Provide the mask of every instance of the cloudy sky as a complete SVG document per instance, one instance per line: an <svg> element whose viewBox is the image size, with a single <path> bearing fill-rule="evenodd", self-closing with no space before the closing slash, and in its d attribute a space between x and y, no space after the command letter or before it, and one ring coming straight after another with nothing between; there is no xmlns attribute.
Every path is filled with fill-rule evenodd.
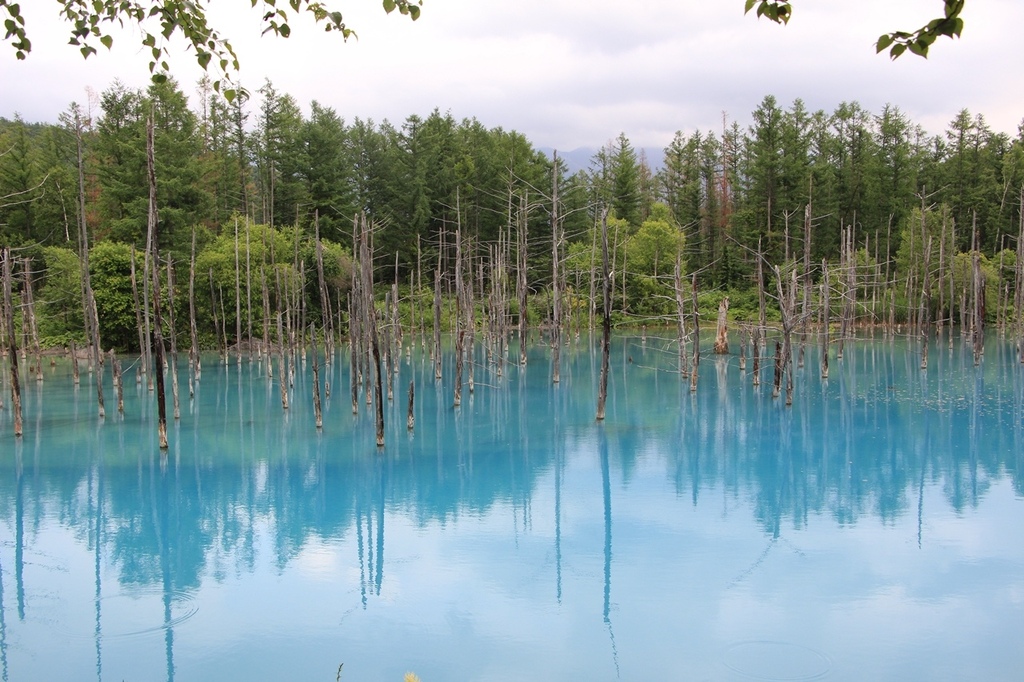
<svg viewBox="0 0 1024 682"><path fill-rule="evenodd" d="M909 55L894 62L874 53L873 42L883 31L913 29L942 12L942 0L794 0L794 17L786 28L743 14L744 0L426 0L420 21L384 14L379 0L326 0L360 36L344 44L336 34L325 34L309 19L295 20L291 39L261 37L260 13L245 0L218 0L211 11L211 23L232 38L242 63L241 84L255 91L268 77L279 91L292 94L305 109L314 98L348 120L358 117L399 123L411 114L426 115L436 107L458 118L475 117L487 126L521 131L536 145L568 150L581 146L600 147L623 131L635 146L665 147L675 131L721 130L723 113L745 127L762 97L772 93L784 107L801 97L809 108L831 111L842 101L857 101L873 113L889 102L933 133L940 133L960 108L983 114L992 128L1015 136L1024 114L1024 3L1019 0L969 0L962 40L936 42L928 61ZM34 49L26 62L17 62L9 45L0 46L0 116L19 114L28 121L52 121L72 100L86 104L89 90L99 93L115 79L142 88L148 83L147 55L138 47L138 30L116 33L114 49L85 60L68 43L67 25L60 21L56 1L21 3ZM189 94L201 73L181 43L173 43L172 72Z"/></svg>

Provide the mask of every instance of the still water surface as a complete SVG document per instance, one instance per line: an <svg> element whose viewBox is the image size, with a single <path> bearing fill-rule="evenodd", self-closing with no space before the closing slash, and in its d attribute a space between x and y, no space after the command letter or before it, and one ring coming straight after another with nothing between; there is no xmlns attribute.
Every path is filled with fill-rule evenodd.
<svg viewBox="0 0 1024 682"><path fill-rule="evenodd" d="M735 357L703 359L697 394L673 372L675 345L668 339L619 336L613 345L607 422L594 422L599 355L586 338L564 351L561 384L552 384L549 352L537 346L524 369L508 365L499 377L480 353L474 392L452 407L453 366L435 383L432 362L418 348L402 362L387 413L387 446L377 452L369 406L352 415L346 354L322 371L332 384L320 434L313 427L310 367L298 372L287 412L260 362L222 365L209 356L194 400L184 399L165 460L156 448L154 399L128 372L125 416L116 416L108 384L108 418L99 422L91 377L75 389L66 364L48 368L45 383L25 382L25 438L13 441L9 408L0 412L0 671L6 680L336 680L365 681L399 680L411 669L426 682L484 680L1018 680L1024 666L1024 367L994 338L979 369L965 348L932 348L929 370L920 372L916 344L875 340L851 344L823 383L811 348L790 409L771 397L770 370L755 388ZM416 430L405 430L409 380L416 380Z"/></svg>

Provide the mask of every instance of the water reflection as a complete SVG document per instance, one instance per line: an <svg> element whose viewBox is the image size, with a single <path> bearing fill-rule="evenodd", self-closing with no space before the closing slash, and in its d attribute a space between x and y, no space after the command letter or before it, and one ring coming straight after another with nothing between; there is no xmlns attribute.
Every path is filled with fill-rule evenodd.
<svg viewBox="0 0 1024 682"><path fill-rule="evenodd" d="M675 371L671 340L618 338L605 424L594 424L595 348L585 343L564 348L561 384L553 385L543 348L524 367L508 364L499 378L479 348L476 390L453 408L449 366L438 383L430 359L415 350L399 375L417 382L416 429L406 432L403 400L388 406L388 447L377 453L368 409L353 416L344 391L325 401L323 433L312 428L309 378L297 374L290 410L282 412L276 383L268 381L261 363L209 363L188 409L172 431L173 454L160 457L150 429L137 415L153 416L144 384L126 394L126 417L100 424L91 417L89 392L48 379L46 404L36 397L35 435L16 445L0 481L0 663L8 679L9 636L17 631L21 657L41 631L80 628L76 589L89 602L88 631L97 680L147 676L124 661L121 634L161 633L164 678L193 678L206 653L186 634L200 608L245 587L248 599L259 600L298 570L342 584L350 564L360 610L375 618L403 607L404 618L430 618L417 609L446 609L450 628L501 628L484 613L465 614L416 590L410 564L466 580L458 565L437 566L424 555L423 542L457 551L475 580L492 581L484 593L526 590L537 580L547 586L531 606L589 613L579 593L592 584L589 561L603 536L600 619L616 676L638 637L634 617L618 615L619 604L644 603L660 590L676 594L663 567L637 566L651 552L680 561L673 546L638 547L638 540L672 529L678 542L697 531L676 520L712 511L736 533L758 532L718 594L742 592L772 561L790 537L827 518L836 533L870 521L892 528L909 518L918 550L932 549L933 518L978 510L995 485L1011 484L1020 510L1024 415L1024 378L1012 352L994 346L979 369L966 348L934 348L927 371L920 371L915 345L889 341L848 345L826 381L820 380L815 347L808 347L804 368L795 368L795 405L773 398L767 379L757 388L733 357L714 358L695 395ZM323 369L332 386L348 386L348 362L334 361ZM6 583L13 571L18 630L8 622ZM526 556L537 569L527 581L505 563ZM87 589L70 576L86 561L91 574ZM117 594L133 599L131 619L110 599ZM203 628L241 628L238 622L209 621ZM484 655L496 655L491 639L478 634ZM332 572L314 565L316 558L343 566ZM289 603L299 621L309 604ZM465 540L480 556L463 557ZM402 657L422 655L416 643Z"/></svg>

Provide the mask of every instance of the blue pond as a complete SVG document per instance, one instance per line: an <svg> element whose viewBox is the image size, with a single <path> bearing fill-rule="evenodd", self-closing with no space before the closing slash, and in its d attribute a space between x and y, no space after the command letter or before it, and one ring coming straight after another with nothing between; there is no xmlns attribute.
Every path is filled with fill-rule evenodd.
<svg viewBox="0 0 1024 682"><path fill-rule="evenodd" d="M211 680L398 681L411 670L425 682L532 680L1018 680L1024 669L1024 373L1007 343L991 336L980 368L960 342L933 346L928 370L920 371L917 343L876 339L850 343L822 382L817 351L808 347L791 408L771 396L771 369L756 388L736 355L703 358L695 395L675 371L676 348L671 339L620 335L613 340L607 420L594 421L600 353L586 335L564 350L560 384L552 384L550 351L535 342L526 366L505 365L501 376L478 345L474 392L453 408L454 362L447 357L441 382L420 343L402 359L386 414L386 447L377 451L371 409L362 398L352 415L347 349L321 371L331 386L321 433L313 427L311 358L298 368L287 411L282 410L276 363L270 380L262 362L206 359L194 399L189 399L183 360L181 418L169 425L170 451L163 458L156 445L155 399L128 369L124 416L116 414L107 368L107 419L97 418L93 375L74 387L66 361L46 368L45 382L24 381L25 436L15 441L8 397L0 414L0 671L6 680ZM405 428L409 381L416 383L415 430Z"/></svg>

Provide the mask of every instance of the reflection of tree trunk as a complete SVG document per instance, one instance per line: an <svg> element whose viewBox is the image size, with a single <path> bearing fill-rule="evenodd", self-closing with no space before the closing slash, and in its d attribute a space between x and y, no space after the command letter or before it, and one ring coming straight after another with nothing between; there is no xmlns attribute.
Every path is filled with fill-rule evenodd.
<svg viewBox="0 0 1024 682"><path fill-rule="evenodd" d="M561 534L561 495L564 458L561 441L561 436L557 421L558 417L556 411L555 436L554 448L555 448L554 479L555 544L556 580L556 597L558 604L561 604L562 594L562 557Z"/></svg>
<svg viewBox="0 0 1024 682"><path fill-rule="evenodd" d="M174 640L172 611L174 590L170 543L170 512L172 492L170 488L175 477L167 472L163 457L159 471L150 469L152 502L152 514L159 554L161 576L163 615L163 625L165 640L166 669L168 682L173 682L174 676L173 646ZM159 489L153 489L158 483Z"/></svg>
<svg viewBox="0 0 1024 682"><path fill-rule="evenodd" d="M24 495L24 480L19 452L18 460L16 465L15 530L15 572L18 619L24 623L26 607L24 579L24 550L25 540L24 517L25 510Z"/></svg>
<svg viewBox="0 0 1024 682"><path fill-rule="evenodd" d="M3 680L9 680L8 667L7 651L6 628L6 614L3 601L3 570L0 566L0 670Z"/></svg>
<svg viewBox="0 0 1024 682"><path fill-rule="evenodd" d="M102 682L102 651L101 612L102 596L101 563L103 539L102 535L103 527L103 517L104 481L102 465L102 458L97 458L95 466L90 469L90 482L92 477L93 469L96 473L96 487L95 494L89 498L95 500L94 552L95 592L95 637L97 681Z"/></svg>
<svg viewBox="0 0 1024 682"><path fill-rule="evenodd" d="M380 596L383 577L384 545L384 528L386 493L386 467L381 466L377 461L378 475L380 481L379 494L379 503L377 507L376 568L374 582L376 595Z"/></svg>
<svg viewBox="0 0 1024 682"><path fill-rule="evenodd" d="M603 603L603 618L609 632L613 658L616 670L616 677L619 678L619 666L616 645L610 617L611 604L610 600L611 588L612 532L611 488L610 483L610 467L607 436L603 430L599 434L599 445L601 461L604 520L604 580Z"/></svg>

